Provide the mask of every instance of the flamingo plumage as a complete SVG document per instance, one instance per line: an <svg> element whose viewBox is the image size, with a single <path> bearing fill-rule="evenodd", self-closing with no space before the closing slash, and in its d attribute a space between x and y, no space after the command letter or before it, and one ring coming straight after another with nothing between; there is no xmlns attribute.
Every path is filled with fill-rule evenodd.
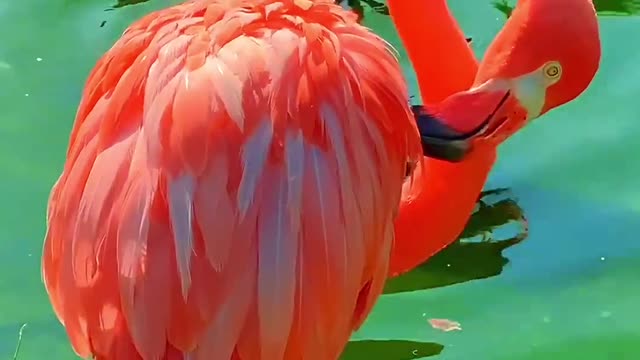
<svg viewBox="0 0 640 360"><path fill-rule="evenodd" d="M389 0L388 5L404 45L411 57L425 105L463 100L476 105L475 117L496 110L495 104L505 101L494 115L501 126L489 130L492 135L476 138L469 145L473 147L461 161L453 163L433 157L425 157L413 174L414 181L405 184L399 212L396 222L396 239L389 266L390 275L395 276L409 271L456 240L463 230L476 205L479 195L496 160L499 145L531 121L551 110L575 99L589 86L599 67L601 52L598 21L592 0L519 0L511 16L486 51L481 62L477 62L445 0L416 1ZM473 117L442 115L442 119L452 128L464 133L477 124ZM421 108L415 107L416 115L420 116ZM421 17L413 17L414 13L422 13Z"/></svg>
<svg viewBox="0 0 640 360"><path fill-rule="evenodd" d="M421 143L401 69L387 42L357 23L357 17L328 0L193 0L150 14L134 23L98 62L87 80L71 134L64 168L50 195L42 263L44 283L53 307L78 355L102 360L145 359L268 360L337 359L353 331L364 321L382 290L386 278L394 224L403 182L422 156Z"/></svg>
<svg viewBox="0 0 640 360"><path fill-rule="evenodd" d="M77 354L105 359L163 358L228 359L288 359L301 358L303 350L314 349L314 358L329 359L338 356L353 327L362 322L382 289L392 237L393 213L398 203L407 160L417 161L420 140L407 105L408 97L398 64L385 42L329 2L283 1L193 1L151 14L136 22L98 63L88 79L71 136L65 168L51 195L43 263L45 283L58 317L62 319Z"/></svg>

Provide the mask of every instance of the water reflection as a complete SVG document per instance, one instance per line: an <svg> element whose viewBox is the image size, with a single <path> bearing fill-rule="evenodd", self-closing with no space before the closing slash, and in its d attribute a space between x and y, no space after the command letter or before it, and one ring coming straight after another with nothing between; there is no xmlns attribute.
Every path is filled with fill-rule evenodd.
<svg viewBox="0 0 640 360"><path fill-rule="evenodd" d="M501 188L482 192L476 210L470 219L460 239L412 271L388 281L384 292L388 294L440 287L477 279L481 279L499 275L509 260L501 253L506 249L523 241L528 236L528 226L522 209L511 195L508 189ZM513 224L518 225L516 234L505 239L495 240L493 233L499 229Z"/></svg>
<svg viewBox="0 0 640 360"><path fill-rule="evenodd" d="M492 4L496 9L504 14L507 18L510 17L514 7L508 0L496 0L492 2Z"/></svg>
<svg viewBox="0 0 640 360"><path fill-rule="evenodd" d="M420 359L439 355L445 347L441 344L428 342L419 342L400 340L363 340L361 341L353 341L348 344L340 359L341 360L383 359L386 360L403 360Z"/></svg>
<svg viewBox="0 0 640 360"><path fill-rule="evenodd" d="M118 8L130 5L133 5L146 2L150 0L117 0L117 3L111 7L114 8Z"/></svg>
<svg viewBox="0 0 640 360"><path fill-rule="evenodd" d="M523 241L528 236L528 225L523 211L507 187L483 191L479 198L476 210L470 219L459 240L412 271L388 281L384 293L388 294L440 287L499 275L509 260L501 253L506 249ZM373 359L395 360L418 359L438 355L443 351L444 345L432 343L392 340L372 340L350 342L340 360ZM516 234L505 239L494 240L494 234L497 230L511 224L519 225Z"/></svg>
<svg viewBox="0 0 640 360"><path fill-rule="evenodd" d="M594 4L597 11L603 13L611 12L616 13L631 15L640 13L640 0L593 0Z"/></svg>

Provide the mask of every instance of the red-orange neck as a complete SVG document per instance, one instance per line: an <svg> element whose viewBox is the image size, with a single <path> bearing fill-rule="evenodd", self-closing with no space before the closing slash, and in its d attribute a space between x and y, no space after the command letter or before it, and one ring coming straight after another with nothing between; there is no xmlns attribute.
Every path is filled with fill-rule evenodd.
<svg viewBox="0 0 640 360"><path fill-rule="evenodd" d="M419 83L422 100L426 104L437 103L453 93L470 88L475 77L478 65L472 50L467 42L464 34L450 12L445 0L422 0L418 1L398 0L387 0L390 13L403 44L413 65Z"/></svg>
<svg viewBox="0 0 640 360"><path fill-rule="evenodd" d="M486 148L476 150L460 163L450 163L425 157L423 168L416 171L413 185L408 193L404 193L395 224L396 239L390 261L389 275L395 276L411 270L456 240L463 230L474 208L479 195L496 158L496 148Z"/></svg>

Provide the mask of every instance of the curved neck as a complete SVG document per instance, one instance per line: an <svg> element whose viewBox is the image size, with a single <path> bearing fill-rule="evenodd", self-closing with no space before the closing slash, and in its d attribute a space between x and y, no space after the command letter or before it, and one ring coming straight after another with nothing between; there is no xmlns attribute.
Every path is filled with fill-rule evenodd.
<svg viewBox="0 0 640 360"><path fill-rule="evenodd" d="M478 64L471 48L467 42L464 34L450 12L445 0L388 0L389 11L404 46L413 65L420 88L423 103L430 104L439 102L453 93L470 88L473 83L477 70Z"/></svg>
<svg viewBox="0 0 640 360"><path fill-rule="evenodd" d="M456 240L462 232L474 209L478 198L496 158L496 148L485 148L480 151L475 151L460 163L451 163L428 158L424 159L423 166L414 172L414 183L410 189L405 189L395 222L395 240L390 260L389 275L396 276L413 269Z"/></svg>

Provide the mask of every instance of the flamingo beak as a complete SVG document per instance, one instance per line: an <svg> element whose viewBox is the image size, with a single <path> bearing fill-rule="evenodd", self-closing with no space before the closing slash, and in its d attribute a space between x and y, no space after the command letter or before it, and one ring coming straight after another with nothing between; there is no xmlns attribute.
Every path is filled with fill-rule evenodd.
<svg viewBox="0 0 640 360"><path fill-rule="evenodd" d="M435 116L423 111L423 107L418 105L412 107L417 123L421 138L422 147L424 156L450 162L459 162L464 159L471 148L469 140L469 136L447 125L445 121Z"/></svg>
<svg viewBox="0 0 640 360"><path fill-rule="evenodd" d="M412 107L420 134L423 152L424 156L450 162L462 162L472 150L476 139L481 138L488 138L500 128L505 118L501 116L499 111L510 97L510 91L502 90L489 92L473 90L457 93L448 98L436 108L430 111L421 105Z"/></svg>
<svg viewBox="0 0 640 360"><path fill-rule="evenodd" d="M490 79L482 84L471 89L453 94L438 104L428 107L414 106L413 110L421 136L423 152L425 156L451 162L460 162L469 154L478 140L497 145L513 133L547 111L546 96L547 89L558 81L562 74L562 68L558 62L550 61L534 71L512 78L498 78ZM507 113L510 108L512 112L519 108L525 112L525 116L511 116Z"/></svg>

